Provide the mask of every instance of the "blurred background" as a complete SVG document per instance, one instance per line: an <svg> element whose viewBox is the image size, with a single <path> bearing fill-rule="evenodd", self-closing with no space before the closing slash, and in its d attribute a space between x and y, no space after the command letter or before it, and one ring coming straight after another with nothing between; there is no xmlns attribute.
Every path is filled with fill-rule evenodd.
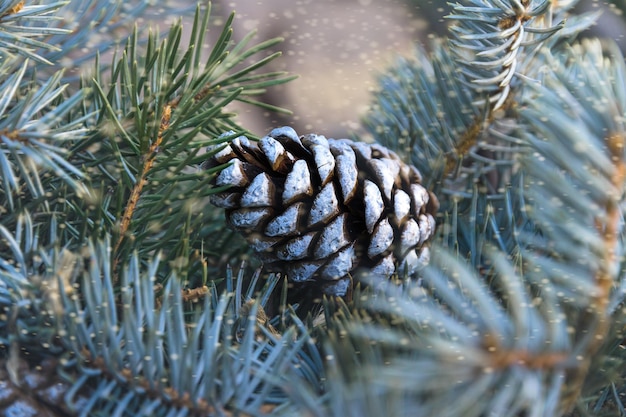
<svg viewBox="0 0 626 417"><path fill-rule="evenodd" d="M223 0L213 4L225 15L234 9L236 13L234 28L236 37L243 36L252 30L258 30L257 40L262 40L278 36L286 40L275 47L284 55L272 63L274 69L287 71L300 77L296 80L270 90L265 98L268 102L291 110L293 114L287 116L258 111L242 105L238 110L243 125L258 135L263 135L276 126L291 125L300 134L315 132L330 137L346 137L359 129L360 119L368 109L371 91L376 87L376 75L389 66L398 55L411 56L416 42L425 43L429 34L442 27L445 9L436 5L446 5L443 0L423 1L416 4L401 0Z"/></svg>
<svg viewBox="0 0 626 417"><path fill-rule="evenodd" d="M278 36L286 40L274 48L284 55L271 63L272 70L285 70L300 77L285 85L272 88L262 100L293 111L291 116L261 111L250 106L237 106L236 110L244 127L260 136L277 126L290 125L300 134L315 132L330 137L348 137L353 133L359 133L360 121L368 109L372 90L376 88L376 76L390 66L398 56L410 56L414 54L414 46L417 42L428 48L429 38L446 34L446 21L443 17L451 11L445 0L213 0L213 13L226 18L231 11L235 10L234 39L240 39L252 30L257 30L256 43ZM624 51L626 28L621 15L626 5L626 0L601 1L581 0L577 6L579 10L604 9L600 24L594 26L592 34L617 40ZM219 34L217 26L213 33Z"/></svg>

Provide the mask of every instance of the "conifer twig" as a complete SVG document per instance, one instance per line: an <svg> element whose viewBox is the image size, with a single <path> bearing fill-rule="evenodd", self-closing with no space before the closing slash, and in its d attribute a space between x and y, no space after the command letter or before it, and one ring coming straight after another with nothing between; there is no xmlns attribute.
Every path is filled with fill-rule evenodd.
<svg viewBox="0 0 626 417"><path fill-rule="evenodd" d="M569 358L568 354L564 352L550 352L538 355L537 353L525 350L511 350L494 354L489 362L490 368L501 369L513 366L522 366L527 369L541 369L548 370L553 369L558 366L562 366Z"/></svg>
<svg viewBox="0 0 626 417"><path fill-rule="evenodd" d="M104 375L108 375L110 379L119 381L123 379L124 383L129 389L138 388L143 391L150 398L161 401L167 398L168 405L175 408L188 410L192 416L198 416L215 415L217 411L215 406L204 400L193 401L189 393L181 393L171 387L160 387L160 381L149 381L144 378L139 378L127 369L123 369L119 372L113 372L110 367L102 357L92 357L91 353L85 348L81 353L84 366L97 370ZM220 415L229 417L233 416L248 417L252 416L244 412L227 410L223 408L219 410ZM266 403L263 412L271 412L276 406ZM164 392L168 396L163 396Z"/></svg>
<svg viewBox="0 0 626 417"><path fill-rule="evenodd" d="M11 15L19 13L24 7L24 0L22 0L16 4L0 16L0 18Z"/></svg>
<svg viewBox="0 0 626 417"><path fill-rule="evenodd" d="M182 290L182 300L185 302L198 302L210 293L210 288L205 285L195 288L187 288Z"/></svg>
<svg viewBox="0 0 626 417"><path fill-rule="evenodd" d="M488 333L484 338L482 346L489 354L487 363L484 366L485 369L499 370L515 366L522 366L527 369L540 369L547 370L562 366L570 359L568 352L553 351L537 354L539 353L524 349L500 349L499 338Z"/></svg>
<svg viewBox="0 0 626 417"><path fill-rule="evenodd" d="M148 181L147 177L150 170L153 166L159 151L160 145L162 144L164 135L170 124L172 111L176 109L180 101L181 96L174 98L164 106L161 117L157 138L150 146L147 153L144 156L144 161L138 181L135 184L127 201L120 225L119 236L113 252L117 254L127 234L131 221L144 187ZM196 102L204 99L207 95L213 93L215 89L210 86L205 86L194 98ZM116 262L120 260L118 255Z"/></svg>
<svg viewBox="0 0 626 417"><path fill-rule="evenodd" d="M447 153L444 171L444 177L452 174L459 161L471 151L471 149L475 147L482 131L483 131L482 127L490 121L484 121L480 118L475 118L474 122L467 128L459 141L449 153Z"/></svg>
<svg viewBox="0 0 626 417"><path fill-rule="evenodd" d="M170 123L172 108L172 103L167 103L163 109L158 134L156 140L151 144L145 157L141 172L138 180L134 186L125 207L120 226L119 237L114 249L114 253L118 253L121 245L124 240L144 186L148 183L147 176L155 161L158 151L163 139L164 132L168 129Z"/></svg>

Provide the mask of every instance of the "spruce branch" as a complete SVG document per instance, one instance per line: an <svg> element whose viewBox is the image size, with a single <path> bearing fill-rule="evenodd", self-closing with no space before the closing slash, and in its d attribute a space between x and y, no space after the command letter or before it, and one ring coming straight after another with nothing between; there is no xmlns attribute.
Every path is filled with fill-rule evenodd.
<svg viewBox="0 0 626 417"><path fill-rule="evenodd" d="M63 350L59 343L58 335L61 330L58 326L57 315L62 314L63 308L60 301L61 291L73 292L73 288L68 284L72 281L76 259L71 252L49 247L50 243L56 241L56 223L53 216L50 229L35 221L28 212L24 211L18 217L13 229L0 225L0 309L3 319L0 326L0 355L20 362L25 353L34 363L58 356Z"/></svg>
<svg viewBox="0 0 626 417"><path fill-rule="evenodd" d="M505 254L492 249L485 255L492 261L494 282L488 287L482 277L467 263L446 251L433 248L433 259L423 278L422 286L411 283L402 288L389 286L382 292L361 294L360 301L351 315L330 319L337 334L329 339L328 351L339 365L337 379L343 380L345 404L332 404L328 415L341 415L342 409L349 415L376 415L377 405L368 399L374 398L401 416L406 409L417 415L461 415L465 416L500 415L557 415L563 375L574 364L567 348L568 324L562 320L555 322L560 312L535 303L531 288L520 284L523 278L512 268ZM355 349L359 352L358 358L350 355Z"/></svg>
<svg viewBox="0 0 626 417"><path fill-rule="evenodd" d="M281 338L291 343L282 343L276 334L258 325L259 303L237 312L232 298L242 298L242 293L218 295L214 293L189 312L183 302L180 280L172 275L163 289L162 305L158 307L153 287L159 259L155 258L146 271L140 271L137 254L123 270L121 300L114 289L112 271L107 265L110 260L108 242L90 244L88 268L82 272L81 297L63 297L65 323L69 337L63 339L66 347L75 357L65 363L66 375L73 375L73 385L69 392L88 392L90 400L87 404L80 403L81 412L98 409L109 409L114 413L131 406L134 413L154 411L157 404L165 410L185 410L193 415L255 415L260 410L271 411L273 403L283 403L285 396L281 393L284 380L278 376L282 372L301 374L305 379L316 378L320 370L309 370L298 358L314 347L306 334L294 327L283 333ZM109 399L109 391L121 396L120 401ZM183 318L190 314L192 326ZM297 358L299 367L293 368ZM234 324L240 323L240 331Z"/></svg>
<svg viewBox="0 0 626 417"><path fill-rule="evenodd" d="M277 39L251 46L252 35L232 46L230 15L207 59L200 49L209 26L209 12L197 9L190 43L182 46L182 25L177 22L164 38L154 33L144 39L137 28L112 63L108 76L97 61L93 75L75 93L62 73L38 71L44 63L12 50L0 65L0 276L0 377L11 397L57 414L252 415L378 416L382 415L553 416L597 413L608 404L621 413L626 359L623 349L626 260L624 244L624 188L626 184L626 69L621 55L610 45L593 41L573 43L571 38L591 23L595 15L568 16L575 1L473 0L454 6L454 39L395 67L383 77L368 127L376 139L411 158L442 202L439 242L432 249L431 263L414 282L405 278L354 290L351 300L325 299L322 303L324 324L315 310L302 322L302 305L287 307L287 282L280 294L273 294L285 277L256 270L249 277L244 267L216 274L218 260L232 263L245 247L225 234L223 220L205 206L209 197L222 190L209 185L222 166L202 172L196 166L217 152L214 146L247 133L226 109L234 100L257 104L254 95L291 78L282 73L258 71L277 55L264 53ZM116 12L96 11L99 1L70 2L88 7L84 15L99 21L76 38L62 33L32 33L35 40L61 46L58 52L31 43L26 50L54 64L67 55L69 44L84 45L92 27L113 28ZM13 0L0 15L0 25L23 12ZM27 385L42 374L56 389L56 397L47 383ZM11 403L0 398L0 411L10 412Z"/></svg>
<svg viewBox="0 0 626 417"><path fill-rule="evenodd" d="M570 47L572 37L597 17L591 14L570 18L556 31L552 21L562 22L574 2L551 2L539 15L520 15L511 8L506 25L492 17L516 5L533 8L542 2L473 2L468 6L456 5L457 35L448 46L462 65L460 86L470 92L470 103L463 107L454 88L440 89L433 98L426 94L416 97L415 92L429 91L420 80L430 73L420 56L415 63L401 63L381 80L392 88L378 94L371 131L375 137L401 149L410 142L411 157L426 174L444 172L441 195L444 223L441 227L443 242L469 264L443 273L441 281L433 281L428 271L423 278L433 288L433 302L446 306L430 322L442 323L440 331L461 340L465 326L449 321L448 313L457 318L470 314L473 323L496 313L488 310L467 312L467 303L445 285L466 289L472 281L468 274L473 268L503 307L513 329L518 328L515 339L534 348L500 346L485 357L495 360L484 369L495 369L510 385L520 384L503 376L518 365L544 375L542 399L535 405L507 402L515 396L503 389L492 390L500 402L497 409L468 403L479 394L474 390L460 408L442 408L452 415L525 412L556 416L571 411L578 401L601 387L606 394L624 372L624 357L614 352L620 338L618 306L624 301L623 212L623 63L619 52L596 41ZM489 93L498 109L487 107L462 120L455 140L443 129L433 129L433 109L446 108L458 115L458 109L470 108L480 101L478 90ZM427 360L403 374L391 366L389 387L406 378L418 385L408 372L424 372L429 366ZM485 59L485 65L467 58L484 51L501 53L502 61ZM423 156L433 149L432 156L448 152L447 166ZM611 363L613 374L600 376L593 365ZM514 43L529 25L539 30L518 45ZM518 29L513 40L500 39L495 32ZM435 400L424 414L442 413L441 403ZM457 107L440 105L447 94L457 101ZM383 327L376 337L389 341L402 337L387 335ZM438 394L428 393L415 402L417 408L429 406L422 400ZM549 352L531 342L535 339L556 349ZM428 309L413 312L417 318L429 315ZM495 256L489 246L494 244L503 252ZM445 65L435 50L430 58ZM430 345L443 349L451 346L449 342ZM480 335L499 334L491 330L477 331ZM465 349L465 357L482 357ZM410 88L410 79L417 80L417 88ZM512 74L504 63L516 65ZM486 45L495 38L505 43ZM479 302L485 308L497 301ZM452 359L433 359L438 365ZM489 80L474 86L472 80ZM410 307L403 305L394 314Z"/></svg>
<svg viewBox="0 0 626 417"><path fill-rule="evenodd" d="M546 57L554 66L553 72L547 74L542 86L530 84L521 115L523 120L537 129L526 129L526 139L539 154L530 154L521 161L531 174L528 197L535 207L531 215L542 231L542 237L524 236L531 270L541 271L539 275L531 278L536 283L548 276L563 299L563 306L586 306L582 313L569 312L574 327L586 331L576 336L574 350L580 357L579 366L572 371L570 384L564 395L564 410L571 410L579 397L593 360L603 347L612 343L609 331L614 314L611 306L623 302L624 294L622 290L624 248L622 243L624 232L623 215L625 180L624 125L621 119L625 108L624 95L626 68L617 47L602 44L598 41L586 41L567 48L559 55ZM564 209L573 219L563 219ZM542 202L549 194L551 203Z"/></svg>
<svg viewBox="0 0 626 417"><path fill-rule="evenodd" d="M72 92L81 87L75 82L98 55L111 51L121 40L126 38L136 20L146 12L151 4L148 0L134 0L130 1L114 0L67 0L42 4L36 4L40 2L11 1L2 5L10 8L0 20L0 25L4 24L5 29L0 36L0 46L5 46L0 53L11 53L30 58L35 65L29 67L29 76L36 71L40 80L63 68L67 69L63 81L71 83ZM171 8L167 5L160 5L166 12L186 14L186 9ZM1 42L4 37L6 42Z"/></svg>
<svg viewBox="0 0 626 417"><path fill-rule="evenodd" d="M153 165L163 139L163 133L169 126L171 116L172 106L168 104L163 109L159 126L159 131L155 141L151 144L145 157L140 173L132 190L122 216L120 225L119 238L114 248L115 253L119 253L119 248L128 230L134 212L143 189L147 182L147 175Z"/></svg>
<svg viewBox="0 0 626 417"><path fill-rule="evenodd" d="M248 281L241 270L236 276L227 273L227 285L233 292L220 294L213 285L208 296L192 304L184 302L180 279L170 276L159 297L155 291L158 256L142 269L136 254L121 269L121 286L119 290L114 286L110 240L92 241L79 254L40 247L36 227L29 217L24 217L15 232L0 227L3 242L10 244L11 256L0 256L0 314L10 320L0 322L0 364L5 366L0 373L11 372L11 384L2 386L3 392L18 392L11 398L21 401L24 407L52 407L64 415L87 415L102 412L156 413L160 415L176 412L198 415L258 415L259 411L269 412L278 407L289 407L285 392L287 380L294 379L313 387L318 386L323 371L319 355L303 324L293 315L294 324L279 335L264 317L263 308L274 285L267 285L256 295L259 271ZM41 377L44 371L50 380L29 382L31 389L29 396L19 392L29 374ZM12 409L14 403L1 401L0 406L4 411ZM277 276L270 276L267 282L276 282ZM20 261L17 269L9 259ZM35 280L33 271L43 271ZM53 383L56 394L50 391ZM254 294L256 302L249 300Z"/></svg>
<svg viewBox="0 0 626 417"><path fill-rule="evenodd" d="M479 97L486 95L488 97L475 100L474 104L480 106L488 102L493 112L502 107L509 95L512 81L518 69L518 63L525 47L538 45L561 28L563 23L545 27L546 19L536 19L550 10L553 2L549 0L534 1L528 0L515 0L509 1L493 0L484 2L478 1L470 1L471 6L453 5L453 14L446 17L455 20L457 24L451 27L453 49L458 56L457 60L462 66L461 73L467 86L476 91ZM542 36L528 36L534 33Z"/></svg>
<svg viewBox="0 0 626 417"><path fill-rule="evenodd" d="M57 73L40 86L34 81L25 81L24 77L28 64L27 60L23 65L15 70L0 75L2 93L0 99L0 171L2 178L0 190L0 201L5 210L13 213L19 207L25 205L34 206L27 200L15 198L22 192L27 192L36 203L46 205L45 201L41 201L46 193L44 186L49 182L48 171L69 186L79 195L86 196L89 192L81 180L85 178L85 174L67 160L69 144L79 142L88 135L84 118L74 116L71 121L66 121L76 110L85 94L80 91L68 97L65 93L66 86L61 84L62 72ZM23 89L28 89L28 93L24 94Z"/></svg>
<svg viewBox="0 0 626 417"><path fill-rule="evenodd" d="M378 142L393 149L398 149L400 155L410 155L412 163L420 168L426 185L437 191L441 187L434 180L441 177L443 170L448 171L453 162L458 166L460 156L464 155L466 151L451 153L452 149L468 147L460 144L472 143L482 128L481 109L477 109L472 103L473 98L469 91L456 81L454 60L449 50L442 43L436 43L430 56L424 51L417 47L415 61L402 59L379 79L380 89L375 93L372 111L363 122ZM467 187L453 187L459 192L465 191Z"/></svg>
<svg viewBox="0 0 626 417"><path fill-rule="evenodd" d="M45 41L51 35L68 34L69 30L52 26L48 23L56 17L49 16L68 2L53 2L49 4L28 5L22 0L5 1L0 8L0 30L0 56L4 62L12 58L10 54L15 53L39 63L51 65L52 63L41 54L39 50L60 50L59 46Z"/></svg>
<svg viewBox="0 0 626 417"><path fill-rule="evenodd" d="M52 44L60 46L58 50L50 51L45 53L46 58L56 66L70 61L75 68L85 70L85 65L91 65L96 54L103 54L119 44L120 40L126 37L138 17L142 16L149 8L151 2L144 0L123 1L119 0L110 1L96 0L68 0L60 11L58 25L68 30L68 33L52 35L49 40ZM159 5L169 12L175 12L167 5ZM70 73L70 77L76 79L81 75L77 73Z"/></svg>
<svg viewBox="0 0 626 417"><path fill-rule="evenodd" d="M188 257L185 253L193 247L199 249L202 216L197 215L202 209L203 199L214 191L207 185L211 177L195 167L204 157L205 146L215 143L216 133L226 129L242 130L234 123L232 114L225 113L224 108L242 95L259 95L265 88L293 79L280 72L262 73L257 70L279 55L273 54L252 63L246 62L281 40L276 39L249 46L252 36L248 36L229 50L233 15L228 18L210 56L204 62L200 52L210 20L210 6L207 10L197 7L190 43L181 51L182 26L179 21L160 42L157 34L150 34L144 48L140 46L138 30L133 31L120 57L111 68L111 81L105 81L99 76L93 80L95 98L92 111L97 112L99 129L94 131L92 137L73 150L75 157L88 167L92 167L90 181L100 194L104 194L103 184L114 182L115 188L112 205L103 208L102 218L107 220L105 227L117 236L114 248L117 257L126 257L130 247L141 241L143 253L154 253L176 240L176 246L168 247L167 256L173 261L177 256ZM163 207L168 207L172 216L163 221ZM153 230L157 225L162 232L159 239L154 239ZM90 152L97 142L97 152Z"/></svg>
<svg viewBox="0 0 626 417"><path fill-rule="evenodd" d="M418 50L415 60L402 60L380 78L381 90L376 93L372 110L363 122L376 140L408 156L424 175L426 184L439 196L442 216L446 216L445 226L439 228L448 244L456 246L459 253L471 258L477 265L481 264L479 239L490 239L495 245L512 247L518 239L515 230L534 228L527 219L524 198L516 187L524 182L516 159L526 152L526 143L516 135L516 111L520 107L521 87L529 80L541 80L543 64L540 51L555 49L592 24L597 14L568 16L573 2L521 1L469 1L453 5L451 39L446 43L436 43L431 54ZM491 232L487 235L476 236L475 226ZM494 227L488 225L497 217Z"/></svg>
<svg viewBox="0 0 626 417"><path fill-rule="evenodd" d="M542 48L552 48L560 41L580 32L589 27L598 18L598 12L571 18L566 14L575 2L563 2L520 0L505 1L497 0L483 2L470 0L471 6L453 5L453 13L445 17L456 21L451 27L450 47L455 55L455 60L460 66L460 82L475 93L473 104L486 109L482 119L468 126L457 145L448 156L445 174L450 174L455 162L469 156L475 159L479 168L481 161L492 164L500 158L492 158L488 147L482 142L490 136L497 136L504 132L496 124L503 118L501 114L493 114L499 110L504 113L518 104L514 96L510 95L512 89L519 87L521 79L533 79L539 76L540 68L534 67L537 61L533 59ZM501 149L507 142L495 141ZM514 157L516 150L511 148L509 159Z"/></svg>

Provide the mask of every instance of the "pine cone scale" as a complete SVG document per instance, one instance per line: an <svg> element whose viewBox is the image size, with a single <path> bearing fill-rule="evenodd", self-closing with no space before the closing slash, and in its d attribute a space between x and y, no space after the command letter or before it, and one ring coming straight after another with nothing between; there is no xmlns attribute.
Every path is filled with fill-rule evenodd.
<svg viewBox="0 0 626 417"><path fill-rule="evenodd" d="M250 208L255 207L265 207L273 205L274 185L265 173L259 173L250 183L241 197L240 203L241 207L246 207Z"/></svg>
<svg viewBox="0 0 626 417"><path fill-rule="evenodd" d="M337 198L333 184L326 184L314 199L311 208L309 215L308 224L309 227L315 227L323 223L327 223L337 216L340 212L339 206L339 202Z"/></svg>
<svg viewBox="0 0 626 417"><path fill-rule="evenodd" d="M380 255L386 252L392 245L394 238L394 230L387 218L383 218L375 227L370 242L370 244L367 250L367 256L371 259L376 259Z"/></svg>
<svg viewBox="0 0 626 417"><path fill-rule="evenodd" d="M281 214L270 221L265 230L265 235L271 237L283 237L295 235L298 233L298 228L301 219L304 215L304 204L300 202L290 206Z"/></svg>
<svg viewBox="0 0 626 417"><path fill-rule="evenodd" d="M376 184L369 180L364 180L364 187L365 221L368 233L372 234L374 232L374 228L384 211L385 206L383 200L381 190L376 185Z"/></svg>
<svg viewBox="0 0 626 417"><path fill-rule="evenodd" d="M349 204L354 196L356 195L358 186L358 172L356 162L356 157L351 148L341 149L341 153L338 153L336 157L336 169L342 197L344 204Z"/></svg>
<svg viewBox="0 0 626 417"><path fill-rule="evenodd" d="M283 205L289 205L298 199L313 195L313 189L309 172L308 167L305 160L297 160L295 163L291 172L287 175L282 196Z"/></svg>
<svg viewBox="0 0 626 417"><path fill-rule="evenodd" d="M313 259L324 259L331 255L350 243L349 236L346 227L346 219L349 214L345 213L338 216L326 227L322 231L313 254Z"/></svg>

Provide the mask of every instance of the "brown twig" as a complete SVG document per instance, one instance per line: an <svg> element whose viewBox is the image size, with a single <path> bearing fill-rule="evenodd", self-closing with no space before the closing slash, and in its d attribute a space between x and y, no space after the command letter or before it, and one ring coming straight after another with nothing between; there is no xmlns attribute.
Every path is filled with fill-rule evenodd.
<svg viewBox="0 0 626 417"><path fill-rule="evenodd" d="M489 362L490 367L496 369L501 369L513 366L523 366L523 368L540 370L547 369L553 369L564 365L571 357L566 352L548 352L539 354L524 350L511 350L501 352L495 351L491 356Z"/></svg>
<svg viewBox="0 0 626 417"><path fill-rule="evenodd" d="M14 141L18 141L24 143L28 143L28 140L21 136L21 131L19 130L14 129L12 130L4 129L0 131L0 135L1 135L9 139Z"/></svg>
<svg viewBox="0 0 626 417"><path fill-rule="evenodd" d="M153 166L160 146L162 142L164 133L169 127L173 105L167 104L163 109L158 134L156 140L150 146L145 158L139 178L132 190L126 205L124 211L120 225L119 236L113 252L117 254L125 238L142 192L144 187L148 181L147 179L148 173Z"/></svg>
<svg viewBox="0 0 626 417"><path fill-rule="evenodd" d="M488 354L485 366L487 368L495 370L507 368L513 366L522 366L529 369L554 369L555 367L564 366L570 357L568 352L553 351L549 352L539 353L526 350L508 349L501 347L498 336L497 338L490 334L483 336L483 342L482 346Z"/></svg>
<svg viewBox="0 0 626 417"><path fill-rule="evenodd" d="M265 328L274 336L280 339L282 335L270 324L270 319L267 315L264 309L261 305L257 305L256 318L257 329L261 327ZM239 317L248 317L250 312L255 304L255 300L252 299L243 304L239 312ZM257 338L263 338L262 333L260 330L256 330Z"/></svg>
<svg viewBox="0 0 626 417"><path fill-rule="evenodd" d="M444 176L446 177L452 173L459 162L477 143L484 124L483 118L476 117L474 121L467 129L464 133L456 146L450 152L446 154L446 158L444 172ZM491 115L487 117L490 119Z"/></svg>
<svg viewBox="0 0 626 417"><path fill-rule="evenodd" d="M145 156L141 172L138 180L132 190L124 210L120 224L119 237L114 248L114 253L117 255L116 260L116 267L119 260L119 250L128 232L132 218L143 190L148 181L147 179L148 173L153 166L160 146L162 142L165 131L169 128L172 112L178 105L180 101L180 97L176 97L166 104L163 109L157 138L150 146ZM201 100L207 95L213 93L218 87L206 86L193 98L197 101Z"/></svg>
<svg viewBox="0 0 626 417"><path fill-rule="evenodd" d="M453 172L459 161L473 149L477 144L479 138L484 126L491 124L495 118L494 112L497 110L500 112L505 112L509 109L515 106L516 102L509 92L500 105L489 102L489 107L485 118L476 117L473 123L469 126L460 139L458 143L446 157L444 172L444 176L448 176ZM513 16L508 16L499 21L498 26L502 29L507 29L512 27L518 22L524 23L533 18L529 13L530 0L522 0L521 3L525 10L518 14ZM511 63L502 66L502 70L510 69ZM522 34L518 31L513 36L516 38ZM504 85L499 90L501 94L504 90ZM514 52L508 49L509 53Z"/></svg>
<svg viewBox="0 0 626 417"><path fill-rule="evenodd" d="M22 0L9 9L4 13L0 16L0 18L19 13L24 7L25 2Z"/></svg>
<svg viewBox="0 0 626 417"><path fill-rule="evenodd" d="M182 289L182 299L184 303L193 302L197 302L203 299L206 295L210 293L210 288L204 284L203 286L195 288L187 289Z"/></svg>
<svg viewBox="0 0 626 417"><path fill-rule="evenodd" d="M498 108L497 112L494 112L491 105L485 117L476 116L471 124L467 128L454 148L446 154L444 173L444 177L451 175L462 160L477 144L485 127L490 125L498 118L497 114L505 114L508 110L513 108L517 105L517 101L512 98L514 94L509 94L503 104Z"/></svg>

